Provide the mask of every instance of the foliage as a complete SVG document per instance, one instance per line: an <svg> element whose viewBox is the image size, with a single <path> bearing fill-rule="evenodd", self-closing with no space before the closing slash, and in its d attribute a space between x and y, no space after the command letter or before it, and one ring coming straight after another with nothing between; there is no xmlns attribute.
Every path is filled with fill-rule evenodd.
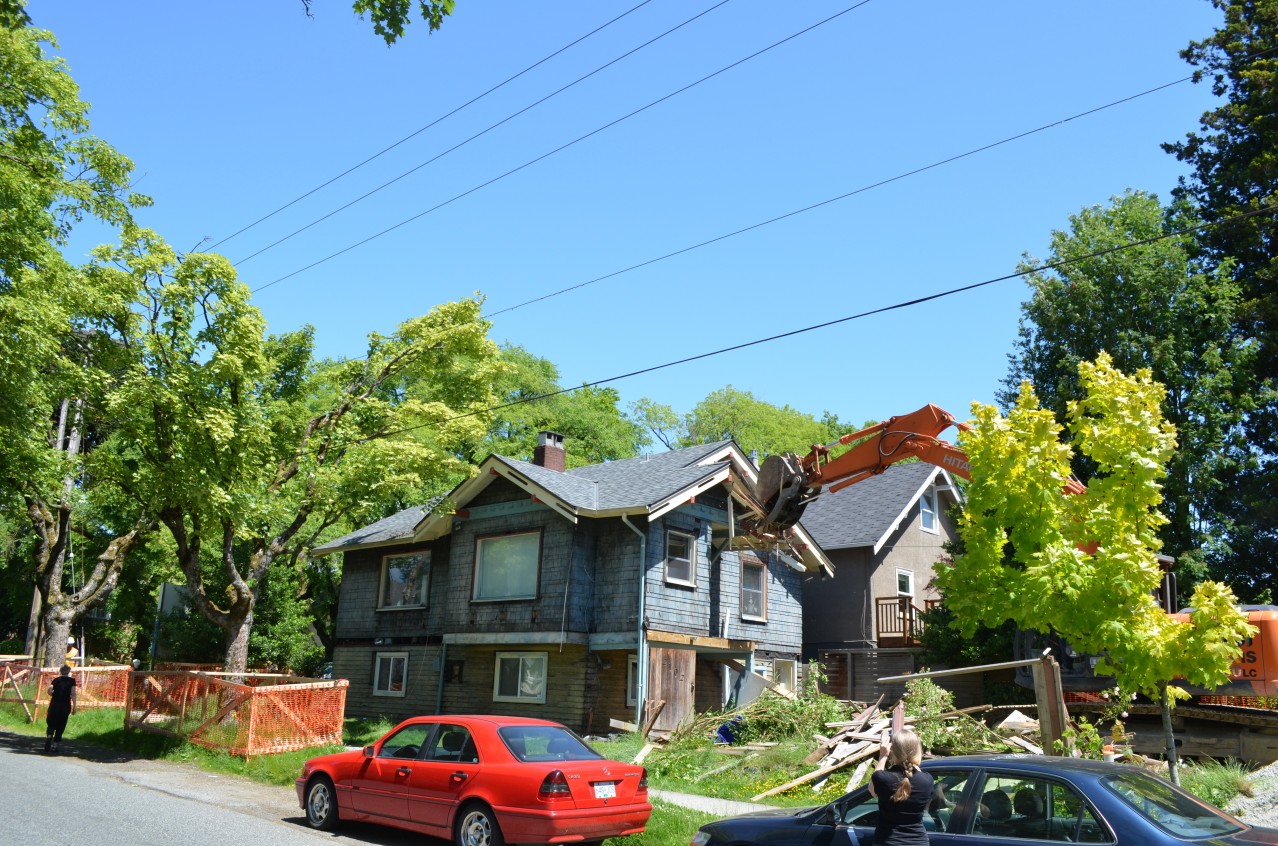
<svg viewBox="0 0 1278 846"><path fill-rule="evenodd" d="M943 602L922 612L920 619L922 626L920 641L922 651L920 657L923 662L932 666L961 667L1010 661L1013 657L1016 626L1009 620L995 627L978 626L971 638L955 638L953 632L954 614Z"/></svg>
<svg viewBox="0 0 1278 846"><path fill-rule="evenodd" d="M1184 764L1180 776L1180 786L1201 799L1220 808L1225 808L1239 795L1250 797L1254 795L1255 786L1246 765L1234 759L1219 762L1211 759L1203 759Z"/></svg>
<svg viewBox="0 0 1278 846"><path fill-rule="evenodd" d="M1098 467L1084 494L1066 495L1072 449L1059 440L1060 427L1026 384L1006 419L989 406L974 406L975 427L959 436L973 469L968 504L958 523L966 551L937 576L960 631L969 637L978 624L998 625L1010 619L1020 627L1056 631L1080 651L1103 656L1096 671L1115 675L1124 690L1139 691L1161 700L1166 683L1179 675L1208 688L1224 682L1249 628L1227 587L1205 581L1194 590L1195 611L1188 623L1175 621L1158 607L1151 594L1162 578L1155 558L1158 529L1166 520L1158 510L1163 465L1174 445L1174 432L1159 413L1162 391L1146 369L1133 377L1124 376L1103 353L1094 364L1083 362L1078 370L1084 398L1069 404L1069 419L1074 445Z"/></svg>
<svg viewBox="0 0 1278 846"><path fill-rule="evenodd" d="M680 416L669 406L644 398L630 405L631 417L657 440L669 448L696 445L732 438L746 453L757 452L761 459L769 455L787 452L806 454L813 444L832 442L841 435L859 428L843 422L827 410L820 419L787 406L777 406L754 397L750 392L740 391L728 385L707 395L690 413Z"/></svg>
<svg viewBox="0 0 1278 846"><path fill-rule="evenodd" d="M526 459L531 459L539 431L550 430L565 436L566 464L568 468L637 456L640 448L650 442L641 426L626 417L618 407L620 396L615 389L584 386L571 391L562 391L557 367L547 359L536 356L520 346L505 345L500 354L502 368L495 380L494 389L499 407L483 440L469 451L475 464L491 453Z"/></svg>
<svg viewBox="0 0 1278 846"><path fill-rule="evenodd" d="M981 723L964 714L951 714L954 710L954 695L928 678L910 680L906 684L906 694L903 700L905 714L914 718L914 727L924 748L933 751L944 750L953 754L984 751L1004 745L997 735Z"/></svg>
<svg viewBox="0 0 1278 846"><path fill-rule="evenodd" d="M1071 722L1061 731L1061 738L1057 740L1053 754L1061 755L1072 754L1079 757L1095 760L1103 760L1105 753L1104 748L1108 740L1101 734L1099 724L1089 721L1087 717L1081 716L1076 720Z"/></svg>
<svg viewBox="0 0 1278 846"><path fill-rule="evenodd" d="M1253 347L1233 331L1241 293L1227 262L1208 268L1200 259L1191 234L1171 235L1199 223L1183 202L1165 209L1154 195L1130 191L1104 206L1092 206L1070 217L1070 230L1053 232L1049 268L1026 275L1033 296L1023 304L1018 338L1000 399L1005 409L1016 403L1022 381L1030 381L1042 406L1052 411L1058 424L1067 422L1070 405L1084 396L1078 365L1106 352L1116 368L1130 373L1146 368L1165 389L1161 402L1163 417L1176 428L1179 442L1167 458L1162 507L1167 520L1158 530L1166 552L1178 557L1204 545L1224 473L1232 466L1238 430L1245 408L1232 402L1233 374L1248 368ZM1072 470L1083 479L1095 473L1095 465L1080 449L1073 454ZM1152 241L1115 253L1113 247L1145 241ZM1026 260L1019 269L1027 272L1039 264ZM1180 577L1187 593L1196 580Z"/></svg>
<svg viewBox="0 0 1278 846"><path fill-rule="evenodd" d="M413 0L354 0L353 9L363 20L366 16L372 21L375 33L383 37L388 46L394 44L397 39L403 36L405 28L412 19L411 8ZM421 17L428 25L430 33L441 28L444 17L450 15L455 7L455 0L417 0L418 9ZM309 9L310 0L303 0Z"/></svg>
<svg viewBox="0 0 1278 846"><path fill-rule="evenodd" d="M1278 221L1272 211L1202 230L1197 236L1208 257L1219 266L1229 266L1242 290L1241 308L1235 318L1237 334L1255 347L1255 360L1233 374L1231 406L1246 412L1244 423L1249 445L1230 472L1220 479L1222 500L1218 508L1220 531L1228 543L1213 560L1213 574L1228 581L1250 600L1264 588L1278 589L1278 500L1271 493L1278 488L1278 463L1272 460L1278 449ZM1223 22L1208 38L1190 44L1180 55L1195 67L1195 81L1209 80L1219 104L1201 114L1199 130L1163 148L1193 168L1191 177L1182 181L1177 193L1193 202L1205 221L1213 223L1278 204L1278 59L1278 3L1273 0L1211 0L1223 13Z"/></svg>

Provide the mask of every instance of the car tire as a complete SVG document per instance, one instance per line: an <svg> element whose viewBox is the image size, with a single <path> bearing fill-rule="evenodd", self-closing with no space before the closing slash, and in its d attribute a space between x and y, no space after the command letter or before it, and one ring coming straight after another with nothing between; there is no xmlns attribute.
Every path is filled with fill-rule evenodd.
<svg viewBox="0 0 1278 846"><path fill-rule="evenodd" d="M465 806L460 810L455 824L454 835L455 846L503 846L504 841L495 816L490 808L480 803L473 803Z"/></svg>
<svg viewBox="0 0 1278 846"><path fill-rule="evenodd" d="M325 776L318 776L309 783L305 795L305 811L307 823L313 828L326 831L334 830L339 822L338 809L334 786L331 780Z"/></svg>

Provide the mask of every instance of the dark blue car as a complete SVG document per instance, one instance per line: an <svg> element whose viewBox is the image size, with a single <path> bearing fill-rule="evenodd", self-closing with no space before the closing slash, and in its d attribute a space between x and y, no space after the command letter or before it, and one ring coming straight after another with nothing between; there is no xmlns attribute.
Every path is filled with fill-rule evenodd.
<svg viewBox="0 0 1278 846"><path fill-rule="evenodd" d="M1082 759L1025 755L994 755L935 759L922 763L937 785L925 821L932 846L974 846L978 844L1023 844L1026 840L1123 846L1155 846L1193 841L1209 846L1278 845L1278 830L1250 826L1137 767ZM877 800L863 787L826 805L811 808L771 810L717 821L702 826L691 840L695 846L870 846L878 813Z"/></svg>

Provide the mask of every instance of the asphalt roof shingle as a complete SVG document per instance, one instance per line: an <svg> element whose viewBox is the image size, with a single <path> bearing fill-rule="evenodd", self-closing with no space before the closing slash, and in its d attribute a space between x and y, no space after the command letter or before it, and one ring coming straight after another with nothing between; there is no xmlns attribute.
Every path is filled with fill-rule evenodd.
<svg viewBox="0 0 1278 846"><path fill-rule="evenodd" d="M821 547L827 550L857 547L872 547L882 538L923 487L938 470L936 466L923 462L894 464L879 475L873 476L835 493L822 495L808 505L801 519L801 524Z"/></svg>

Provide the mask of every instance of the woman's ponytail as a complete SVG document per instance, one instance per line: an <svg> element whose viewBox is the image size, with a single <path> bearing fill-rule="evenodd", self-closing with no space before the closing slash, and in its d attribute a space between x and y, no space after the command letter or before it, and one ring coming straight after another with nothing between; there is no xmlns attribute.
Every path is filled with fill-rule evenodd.
<svg viewBox="0 0 1278 846"><path fill-rule="evenodd" d="M907 761L902 763L902 778L891 797L894 802L902 802L909 798L912 790L911 778L919 768L911 762Z"/></svg>

